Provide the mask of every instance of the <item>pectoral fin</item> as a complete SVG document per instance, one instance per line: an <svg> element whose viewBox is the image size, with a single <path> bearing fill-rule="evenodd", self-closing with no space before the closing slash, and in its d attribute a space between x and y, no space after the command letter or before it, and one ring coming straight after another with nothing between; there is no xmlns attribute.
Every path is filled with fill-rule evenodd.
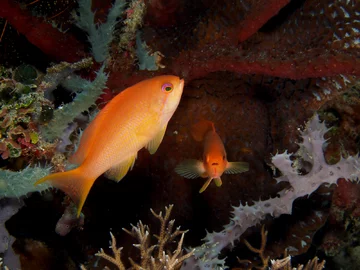
<svg viewBox="0 0 360 270"><path fill-rule="evenodd" d="M206 172L202 161L197 160L193 159L187 159L189 160L185 160L181 163L176 166L175 171L175 172L184 177L188 179L193 179L201 176L205 174Z"/></svg>
<svg viewBox="0 0 360 270"><path fill-rule="evenodd" d="M245 172L249 170L249 163L245 162L228 162L226 169L225 169L224 173L229 174L235 174Z"/></svg>
<svg viewBox="0 0 360 270"><path fill-rule="evenodd" d="M135 155L124 161L121 163L116 165L107 171L105 172L105 176L110 179L115 181L118 182L127 174L127 172L133 168L137 155Z"/></svg>
<svg viewBox="0 0 360 270"><path fill-rule="evenodd" d="M206 190L206 189L209 185L213 179L214 178L210 177L208 179L202 187L199 192L200 193L201 193Z"/></svg>
<svg viewBox="0 0 360 270"><path fill-rule="evenodd" d="M163 139L165 132L166 132L167 124L158 132L158 133L146 146L146 147L150 153L150 154L154 154L157 150Z"/></svg>

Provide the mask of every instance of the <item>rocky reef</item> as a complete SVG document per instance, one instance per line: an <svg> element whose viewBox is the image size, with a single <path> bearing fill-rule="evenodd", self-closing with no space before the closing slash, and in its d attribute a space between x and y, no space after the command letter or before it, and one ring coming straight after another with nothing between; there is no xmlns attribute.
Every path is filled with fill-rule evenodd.
<svg viewBox="0 0 360 270"><path fill-rule="evenodd" d="M172 263L175 269L251 269L265 262L264 268L277 266L276 259L286 267L290 254L293 267L307 262L317 256L327 269L357 269L359 265L359 184L355 181L359 176L360 83L360 5L358 1L310 0L255 1L163 0L71 0L61 1L39 0L1 0L0 6L0 196L2 209L7 209L1 217L2 247L0 254L5 264L12 269L62 269L102 269L114 266L96 256L102 247L107 255L110 230L115 253L121 246L122 268L135 267L141 255L133 240L137 229L143 237L146 231L157 232L158 223L154 216L171 204L172 216L186 233L168 248L176 252L182 263ZM79 219L75 217L71 200L64 194L45 185L34 187L32 183L50 172L63 171L70 168L67 159L76 148L82 132L100 109L122 90L142 80L164 74L173 74L185 79L184 93L178 108L170 121L163 141L154 156L140 150L134 167L119 184L101 176L92 188ZM173 172L176 165L186 158L201 158L202 145L192 139L188 128L200 119L211 120L224 143L229 160L240 160L250 163L250 171L237 175L226 175L220 188L211 184L203 194L197 193L204 182L200 179L185 179ZM133 233L121 229L128 227L134 223ZM250 247L261 247L261 252L255 253ZM164 249L164 260L172 257ZM313 270L323 266L313 263Z"/></svg>

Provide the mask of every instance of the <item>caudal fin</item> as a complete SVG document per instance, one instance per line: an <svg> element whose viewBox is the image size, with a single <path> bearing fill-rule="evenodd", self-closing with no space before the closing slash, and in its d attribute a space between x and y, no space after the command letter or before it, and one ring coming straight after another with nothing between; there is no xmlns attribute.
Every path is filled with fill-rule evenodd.
<svg viewBox="0 0 360 270"><path fill-rule="evenodd" d="M69 196L77 206L77 217L79 217L83 206L89 192L92 186L96 179L94 179L81 172L81 167L72 170L58 173L51 174L40 179L33 185L37 185L46 181L48 181L55 187L61 190Z"/></svg>
<svg viewBox="0 0 360 270"><path fill-rule="evenodd" d="M211 131L215 131L214 123L210 121L206 120L202 120L191 126L191 133L195 141L202 141L204 138L207 132Z"/></svg>

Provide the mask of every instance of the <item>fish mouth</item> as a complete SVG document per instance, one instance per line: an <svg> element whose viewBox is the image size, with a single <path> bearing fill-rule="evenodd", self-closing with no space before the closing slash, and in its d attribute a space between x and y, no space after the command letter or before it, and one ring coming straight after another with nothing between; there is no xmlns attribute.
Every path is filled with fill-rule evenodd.
<svg viewBox="0 0 360 270"><path fill-rule="evenodd" d="M220 177L218 171L216 167L214 168L213 169L213 173L212 177L215 178L216 178Z"/></svg>
<svg viewBox="0 0 360 270"><path fill-rule="evenodd" d="M184 85L185 81L184 83L184 79L180 79L180 88L183 89Z"/></svg>

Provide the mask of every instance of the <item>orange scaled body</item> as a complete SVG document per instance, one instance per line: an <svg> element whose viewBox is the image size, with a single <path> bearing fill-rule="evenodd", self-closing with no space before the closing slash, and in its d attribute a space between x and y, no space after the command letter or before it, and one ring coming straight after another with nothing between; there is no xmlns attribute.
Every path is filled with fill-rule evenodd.
<svg viewBox="0 0 360 270"><path fill-rule="evenodd" d="M68 160L72 163L81 165L77 168L69 171L51 174L39 180L35 184L50 181L52 185L60 189L70 196L77 206L77 216L79 216L87 196L95 180L103 173L109 178L115 181L120 181L133 166L138 151L145 146L151 154L155 153L161 142L165 133L168 122L177 108L183 91L184 81L178 77L169 75L164 75L140 82L124 90L110 101L98 114L85 130L81 138L77 152Z"/></svg>
<svg viewBox="0 0 360 270"><path fill-rule="evenodd" d="M200 190L200 193L204 191L213 179L217 186L221 186L222 182L221 177L223 173L229 173L227 174L246 172L249 168L249 164L245 162L228 162L225 149L221 139L215 129L213 122L204 120L199 122L192 126L191 131L193 138L197 141L203 141L204 145L203 157L203 161L195 160L186 160L179 164L175 169L176 172L182 176L190 179L200 177L209 178Z"/></svg>

